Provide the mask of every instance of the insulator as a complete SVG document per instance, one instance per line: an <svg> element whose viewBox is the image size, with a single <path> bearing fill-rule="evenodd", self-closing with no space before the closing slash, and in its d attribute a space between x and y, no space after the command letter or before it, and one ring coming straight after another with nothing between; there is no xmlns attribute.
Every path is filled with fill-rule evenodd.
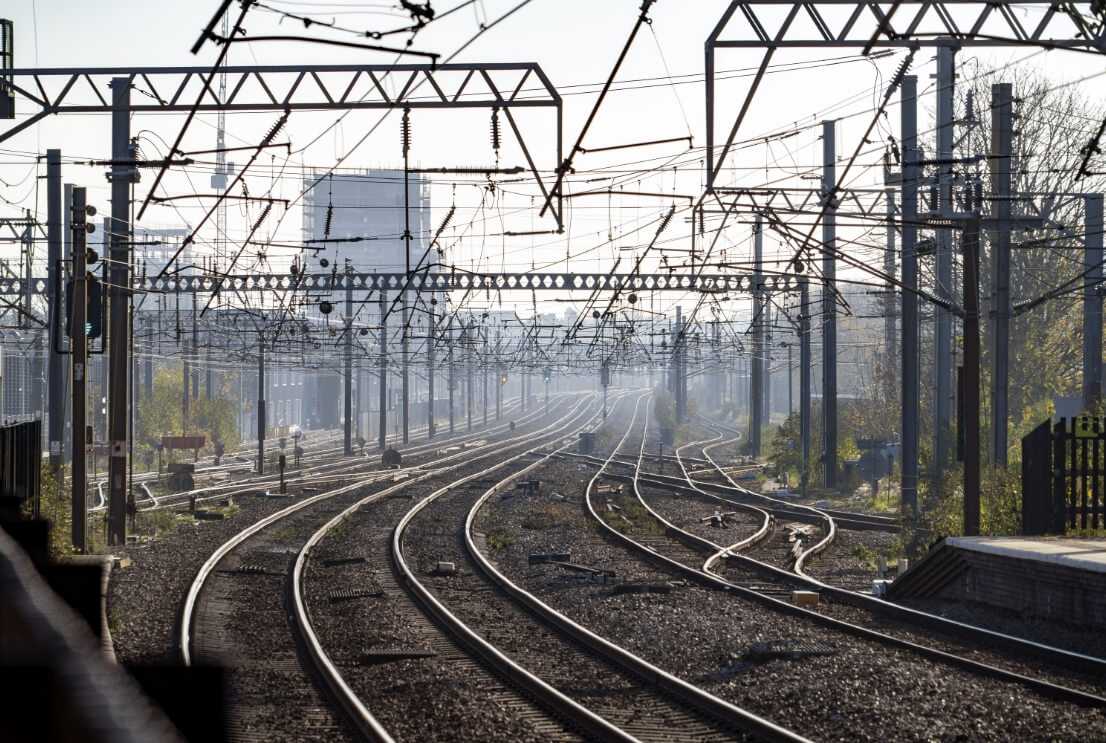
<svg viewBox="0 0 1106 743"><path fill-rule="evenodd" d="M402 151L404 155L408 154L411 146L412 134L410 120L410 110L405 108L401 124L401 139Z"/></svg>
<svg viewBox="0 0 1106 743"><path fill-rule="evenodd" d="M333 210L333 204L328 204L328 205L325 217L324 230L324 239L330 237L332 224Z"/></svg>
<svg viewBox="0 0 1106 743"><path fill-rule="evenodd" d="M256 231L266 219L270 213L272 208L272 202L266 204L262 212L259 217L254 224L252 230Z"/></svg>
<svg viewBox="0 0 1106 743"><path fill-rule="evenodd" d="M657 230L656 235L659 236L667 227L674 213L674 209L670 209L670 211L666 214Z"/></svg>
<svg viewBox="0 0 1106 743"><path fill-rule="evenodd" d="M437 233L440 234L448 227L452 220L454 216L455 212L455 206L451 206L450 210L445 216L442 222L438 228Z"/></svg>
<svg viewBox="0 0 1106 743"><path fill-rule="evenodd" d="M498 107L493 107L492 111L491 126L491 141L493 150L498 153L501 147L501 136L499 118L499 111Z"/></svg>
<svg viewBox="0 0 1106 743"><path fill-rule="evenodd" d="M262 140L263 145L269 144L278 133L282 130L286 123L288 118L288 114L286 111L277 122L273 126Z"/></svg>

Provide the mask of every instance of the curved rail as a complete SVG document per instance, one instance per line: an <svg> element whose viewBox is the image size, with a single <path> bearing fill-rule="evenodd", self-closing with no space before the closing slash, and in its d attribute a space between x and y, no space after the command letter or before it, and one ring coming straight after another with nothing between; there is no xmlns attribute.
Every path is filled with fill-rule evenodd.
<svg viewBox="0 0 1106 743"><path fill-rule="evenodd" d="M802 571L786 571L745 555L732 554L726 549L718 549L704 564L704 571L717 576L713 571L719 560L728 557L741 561L744 565L772 578L787 580L825 594L842 603L896 619L904 622L975 642L987 647L1000 647L1009 652L1025 654L1077 671L1106 676L1106 659L1072 651L952 619L936 614L882 600L870 595L828 584ZM740 492L763 499L767 497L744 488L730 480L731 484ZM704 448L704 454L717 469L718 464ZM840 514L829 514L836 519L841 519ZM707 447L713 449L724 442Z"/></svg>
<svg viewBox="0 0 1106 743"><path fill-rule="evenodd" d="M586 401L580 400L565 416L538 431L487 444L476 449L459 452L438 460L434 464L457 462L450 467L433 469L398 483L359 500L339 513L314 532L297 553L292 572L293 619L312 664L351 722L366 739L386 743L391 743L391 736L346 681L341 672L326 652L311 622L303 590L304 572L312 551L331 530L365 505L383 499L400 490L425 481L448 470L470 465L473 461L500 454L504 447L528 441L569 425ZM482 472L464 479L482 476Z"/></svg>
<svg viewBox="0 0 1106 743"><path fill-rule="evenodd" d="M374 472L352 484L316 495L297 502L247 527L217 548L199 570L191 585L182 609L179 636L180 652L185 665L191 665L191 649L192 621L198 597L208 577L220 561L232 550L251 536L286 517L314 504L382 480L393 478L399 473L411 473L421 470L428 470L415 477L408 478L399 484L404 486L419 482L437 473L437 469L428 469L471 456L477 452L486 451L502 446L502 442L494 442L480 447L455 453L416 467Z"/></svg>
<svg viewBox="0 0 1106 743"><path fill-rule="evenodd" d="M691 567L657 552L610 527L593 510L593 515L612 533L635 549L700 583L718 588L758 601L785 613L805 617L832 629L875 641L993 678L1025 686L1050 697L1062 699L1088 707L1106 707L1106 698L1101 696L1012 671L939 649L897 637L798 606L735 583L713 572ZM664 527L666 531L687 544L714 554L726 552L726 548L674 525L649 506L641 495L636 478L640 465L635 472L634 489L639 501ZM780 569L738 553L728 556L760 571L795 580L807 580L803 576ZM838 588L833 595L845 594L861 595ZM1095 661L1106 667L1106 661L1086 657L1082 659ZM1056 649L1068 658L1079 655Z"/></svg>
<svg viewBox="0 0 1106 743"><path fill-rule="evenodd" d="M475 519L480 510L494 494L559 454L566 446L549 453L520 471L497 483L481 495L469 512L465 523L464 536L467 550L482 571L510 596L549 626L579 642L600 656L714 719L721 721L728 726L755 735L759 739L781 741L802 741L806 739L748 711L721 699L675 676L586 628L545 603L540 598L517 585L495 567L476 546L473 535ZM592 509L590 497L596 483L603 471L602 467L589 481L585 493L588 508ZM633 427L643 397L638 398L630 424L615 451L620 449Z"/></svg>

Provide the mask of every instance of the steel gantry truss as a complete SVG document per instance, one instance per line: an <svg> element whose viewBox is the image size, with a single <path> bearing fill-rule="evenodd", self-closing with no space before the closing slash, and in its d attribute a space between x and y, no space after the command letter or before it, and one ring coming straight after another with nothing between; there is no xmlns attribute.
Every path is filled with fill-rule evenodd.
<svg viewBox="0 0 1106 743"><path fill-rule="evenodd" d="M793 274L762 276L744 273L690 274L667 273L655 274L571 273L495 273L459 271L446 273L416 273L409 281L405 273L383 273L261 274L146 277L132 277L131 286L135 293L189 294L218 291L227 294L291 291L328 291L345 289L399 291L430 292L457 291L652 291L734 294L751 293L756 289L763 292L796 292L807 277ZM16 295L24 296L26 287L23 281L16 278L0 277L0 296ZM49 294L50 290L48 278L36 277L31 280L31 295Z"/></svg>
<svg viewBox="0 0 1106 743"><path fill-rule="evenodd" d="M532 177L549 201L559 231L562 223L560 195L552 198L512 111L524 108L553 110L556 120L554 163L561 163L562 131L562 100L537 63L344 65L289 66L179 67L11 69L0 80L0 97L14 101L4 112L5 118L13 119L20 106L30 103L35 112L0 132L0 143L53 114L112 114L111 189L110 247L104 250L112 265L109 279L111 364L109 544L122 544L125 538L125 506L128 490L126 463L129 437L126 396L130 348L128 315L134 279L130 273L131 245L130 187L140 166L130 145L130 120L135 113L184 113L189 121L197 112L246 111L280 111L283 115L274 132L292 112L361 109L403 110L405 118L415 109L488 108L503 112L525 157ZM178 151L187 123L147 195L147 203L154 195L163 174ZM216 72L227 75L230 91L224 100L211 86ZM59 223L62 206L56 198L50 202L48 222ZM59 300L51 282L30 281L55 302ZM210 285L213 292L222 288L219 278Z"/></svg>
<svg viewBox="0 0 1106 743"><path fill-rule="evenodd" d="M72 68L14 69L0 79L0 94L14 97L15 112L26 106L34 113L0 132L0 143L54 114L110 114L114 109L109 87L113 78L124 78L140 98L129 102L130 113L251 112L270 110L281 112L465 108L495 108L503 111L540 189L549 191L511 110L520 109L554 109L556 118L555 163L561 163L562 135L562 99L538 63L455 63L447 64L226 66L218 70L227 77L227 99L221 100L209 80L211 69L204 67ZM560 225L562 199L558 192L553 213Z"/></svg>
<svg viewBox="0 0 1106 743"><path fill-rule="evenodd" d="M1038 46L1049 49L1106 50L1106 36L1102 25L1090 21L1092 2L1057 3L1051 0L1036 0L1014 3L979 0L898 0L882 3L859 0L822 0L815 2L792 2L788 0L755 0L751 2L731 1L706 41L706 74L707 176L708 190L713 189L758 89L776 52L781 49L826 48L858 49L867 55L872 49L935 47L952 42L961 47ZM715 56L719 49L763 49L763 57L720 152L716 153ZM1041 10L1040 18L1028 26L1016 14L1014 5L1021 11Z"/></svg>

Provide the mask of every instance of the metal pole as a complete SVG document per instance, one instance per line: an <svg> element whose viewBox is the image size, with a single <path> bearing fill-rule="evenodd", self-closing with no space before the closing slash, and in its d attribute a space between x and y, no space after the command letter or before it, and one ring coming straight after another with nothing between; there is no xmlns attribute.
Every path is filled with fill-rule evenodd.
<svg viewBox="0 0 1106 743"><path fill-rule="evenodd" d="M265 368L265 341L263 333L258 332L258 369L257 392L257 429L258 451L258 474L264 474L264 449L266 433L267 415Z"/></svg>
<svg viewBox="0 0 1106 743"><path fill-rule="evenodd" d="M344 321L345 327L343 396L344 400L344 453L346 457L353 455L353 347L353 283L351 275L352 269L347 262L345 280L346 285L345 300L345 314Z"/></svg>
<svg viewBox="0 0 1106 743"><path fill-rule="evenodd" d="M67 262L72 259L72 247L74 242L72 220L73 184L64 184L63 189L63 198L62 205L63 218L62 233L63 238L62 251L62 259ZM61 440L66 441L72 439L72 395L66 396L63 389L64 411L64 433ZM71 454L69 447L63 446L62 451L64 461L69 463ZM65 334L59 320L58 331L59 335ZM64 360L63 362L63 385L65 374L70 373L66 369ZM0 399L0 410L2 410L2 399ZM72 358L68 361L71 365Z"/></svg>
<svg viewBox="0 0 1106 743"><path fill-rule="evenodd" d="M483 377L483 387L482 391L483 405L483 423L486 428L488 424L489 409L488 386L488 376L489 372L488 357L488 341L486 329L485 329L483 338L484 346Z"/></svg>
<svg viewBox="0 0 1106 743"><path fill-rule="evenodd" d="M934 308L935 317L935 399L933 493L939 493L942 474L950 459L949 435L952 428L953 370L952 353L952 315L949 310L938 306ZM937 49L937 107L936 156L940 164L937 171L938 185L938 212L944 216L949 215L953 210L952 198L953 176L952 168L953 146L955 56L956 50L951 42ZM936 256L936 296L951 302L953 295L952 256L952 230L939 228L935 233Z"/></svg>
<svg viewBox="0 0 1106 743"><path fill-rule="evenodd" d="M378 378L379 408L378 440L379 448L382 452L386 449L387 433L387 356L388 352L387 335L387 295L386 291L381 291L379 301L379 341L380 345L379 354L379 374Z"/></svg>
<svg viewBox="0 0 1106 743"><path fill-rule="evenodd" d="M48 356L48 429L50 470L56 486L61 488L61 474L63 462L62 445L64 437L65 412L64 387L65 359L58 351L62 346L61 296L62 222L61 152L50 148L47 152L47 218L48 332L49 343Z"/></svg>
<svg viewBox="0 0 1106 743"><path fill-rule="evenodd" d="M991 116L992 120L991 155L992 214L997 223L992 237L991 396L991 453L993 466L1006 467L1008 460L1008 378L1009 374L1010 268L1012 198L1013 110L1013 86L1009 82L992 85Z"/></svg>
<svg viewBox="0 0 1106 743"><path fill-rule="evenodd" d="M800 474L801 492L805 497L809 488L808 475L810 468L812 408L811 392L812 374L811 334L809 284L805 280L801 283L800 294L799 336L800 346L800 429L802 470Z"/></svg>
<svg viewBox="0 0 1106 743"><path fill-rule="evenodd" d="M885 360L889 367L893 368L897 352L895 294L895 287L889 281L886 286L886 296L884 304L884 348ZM884 258L884 273L889 277L894 277L896 272L896 230L895 221L896 211L894 190L889 189L885 192L886 212L886 248Z"/></svg>
<svg viewBox="0 0 1106 743"><path fill-rule="evenodd" d="M763 226L761 216L757 213L754 223L754 277L753 300L753 349L751 362L749 392L750 390L749 407L750 415L749 452L754 457L759 457L761 453L761 440L764 406L763 399L764 313L763 280L762 274L763 264Z"/></svg>
<svg viewBox="0 0 1106 743"><path fill-rule="evenodd" d="M1102 396L1103 374L1102 354L1103 340L1103 300L1098 290L1103 277L1103 237L1104 203L1102 194L1085 194L1084 199L1085 216L1084 253L1084 263L1085 273L1083 299L1083 400L1085 410L1094 410Z"/></svg>
<svg viewBox="0 0 1106 743"><path fill-rule="evenodd" d="M191 370L192 400L200 400L199 389L199 380L200 376L198 366L198 329L197 325L198 319L197 295L194 290L192 293L192 315L191 352L190 356L192 368Z"/></svg>
<svg viewBox="0 0 1106 743"><path fill-rule="evenodd" d="M409 443L409 331L408 326L410 318L408 304L407 292L404 291L401 302L403 327L401 338L402 372L401 384L402 388L402 409L401 413L402 429L402 440L404 444Z"/></svg>
<svg viewBox="0 0 1106 743"><path fill-rule="evenodd" d="M675 346L675 358L676 364L674 381L676 390L676 418L678 423L686 420L687 411L686 404L686 370L685 366L686 342L686 334L681 305L676 307Z"/></svg>
<svg viewBox="0 0 1106 743"><path fill-rule="evenodd" d="M912 520L917 517L919 410L919 367L920 345L918 322L918 299L915 293L918 287L916 243L918 214L917 194L919 174L917 139L917 76L904 76L901 89L902 196L901 200L902 250L902 284L901 303L902 307L901 400L902 407L901 508L905 517Z"/></svg>
<svg viewBox="0 0 1106 743"><path fill-rule="evenodd" d="M466 401L467 431L471 432L472 428L473 407L472 403L473 389L473 355L475 347L475 342L473 338L473 327L471 324L468 328L466 351Z"/></svg>
<svg viewBox="0 0 1106 743"><path fill-rule="evenodd" d="M763 422L765 426L771 426L771 416L773 396L772 389L772 378L773 374L772 365L773 335L772 331L773 319L773 307L766 297L765 310L765 332L764 355L764 373L763 380L764 388L763 397L765 410L764 411Z"/></svg>
<svg viewBox="0 0 1106 743"><path fill-rule="evenodd" d="M86 188L73 188L70 209L72 232L72 254L74 265L71 327L72 395L72 452L71 531L73 548L80 553L86 552L86 505L87 483L86 460L86 416L87 344L85 330L87 296L86 273Z"/></svg>
<svg viewBox="0 0 1106 743"><path fill-rule="evenodd" d="M962 238L964 271L964 342L963 403L965 423L964 448L964 536L978 536L980 529L980 355L978 284L979 244L979 222L977 218L968 225Z"/></svg>
<svg viewBox="0 0 1106 743"><path fill-rule="evenodd" d="M427 348L428 408L427 412L428 430L427 436L428 440L433 439L435 435L435 350L436 337L435 330L436 316L432 313L427 316L427 334L426 338Z"/></svg>
<svg viewBox="0 0 1106 743"><path fill-rule="evenodd" d="M128 399L131 339L129 329L130 293L130 188L137 167L127 162L133 157L130 146L130 78L114 77L111 81L113 106L112 119L111 220L110 243L111 247L110 286L108 292L110 299L110 375L109 426L110 453L109 470L108 545L119 546L126 544L128 424L129 420Z"/></svg>
<svg viewBox="0 0 1106 743"><path fill-rule="evenodd" d="M822 334L823 354L822 395L824 484L827 489L836 488L837 477L837 358L835 278L836 268L836 257L833 252L836 248L836 206L832 201L826 207L822 229L824 249L822 263L824 282L822 294ZM822 187L823 199L828 201L837 199L832 192L836 182L835 121L823 121L823 164Z"/></svg>
<svg viewBox="0 0 1106 743"><path fill-rule="evenodd" d="M448 365L447 369L448 379L447 384L448 388L449 410L449 427L450 435L455 434L455 410L454 406L455 388L454 357L453 346L452 323L452 316L447 327L447 343Z"/></svg>
<svg viewBox="0 0 1106 743"><path fill-rule="evenodd" d="M794 413L793 397L794 376L793 367L793 343L787 343L788 361L788 418Z"/></svg>
<svg viewBox="0 0 1106 743"><path fill-rule="evenodd" d="M191 375L189 354L182 344L182 434L188 434L190 427L190 402L191 388L190 379Z"/></svg>

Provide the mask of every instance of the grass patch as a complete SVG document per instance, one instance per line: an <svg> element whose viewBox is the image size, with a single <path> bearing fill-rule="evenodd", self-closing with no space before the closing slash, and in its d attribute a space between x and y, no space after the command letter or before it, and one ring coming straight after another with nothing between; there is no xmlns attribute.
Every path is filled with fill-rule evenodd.
<svg viewBox="0 0 1106 743"><path fill-rule="evenodd" d="M497 530L488 533L486 537L486 542L490 551L497 552L505 550L516 542L515 537L506 531L501 530Z"/></svg>
<svg viewBox="0 0 1106 743"><path fill-rule="evenodd" d="M520 522L521 527L528 530L541 531L553 528L567 520L569 514L565 503L542 503L533 505Z"/></svg>
<svg viewBox="0 0 1106 743"><path fill-rule="evenodd" d="M601 506L600 513L605 522L620 533L638 536L660 536L665 533L663 525L648 512L637 500L626 497L620 497L613 501L622 510L610 511Z"/></svg>

